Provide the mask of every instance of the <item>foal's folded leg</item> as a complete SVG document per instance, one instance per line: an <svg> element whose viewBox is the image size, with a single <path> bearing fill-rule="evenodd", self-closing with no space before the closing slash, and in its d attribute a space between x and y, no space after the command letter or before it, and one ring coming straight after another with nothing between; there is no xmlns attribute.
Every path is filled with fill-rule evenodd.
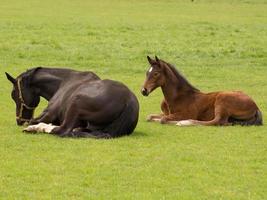
<svg viewBox="0 0 267 200"><path fill-rule="evenodd" d="M177 124L178 121L182 119L181 115L179 113L175 113L173 114L165 115L160 118L160 123L163 124Z"/></svg>
<svg viewBox="0 0 267 200"><path fill-rule="evenodd" d="M217 106L216 108L215 106L215 115L213 119L208 121L194 120L191 119L179 121L176 125L181 126L191 126L196 125L211 126L226 125L230 125L232 124L228 122L228 118L229 118L228 114L221 106Z"/></svg>
<svg viewBox="0 0 267 200"><path fill-rule="evenodd" d="M154 122L159 122L163 115L164 117L164 114L163 114L152 114L148 115L148 116L146 120L149 122L156 121Z"/></svg>

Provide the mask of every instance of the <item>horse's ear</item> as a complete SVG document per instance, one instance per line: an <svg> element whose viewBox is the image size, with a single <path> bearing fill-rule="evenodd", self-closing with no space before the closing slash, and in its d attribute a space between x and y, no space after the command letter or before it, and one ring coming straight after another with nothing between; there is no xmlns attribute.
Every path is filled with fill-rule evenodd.
<svg viewBox="0 0 267 200"><path fill-rule="evenodd" d="M158 57L156 56L155 55L156 62L159 62L160 61Z"/></svg>
<svg viewBox="0 0 267 200"><path fill-rule="evenodd" d="M148 56L147 55L147 59L150 64L153 64L154 63L153 59L152 59Z"/></svg>
<svg viewBox="0 0 267 200"><path fill-rule="evenodd" d="M7 79L13 84L17 83L16 82L16 79L11 76L11 75L6 72L5 72Z"/></svg>

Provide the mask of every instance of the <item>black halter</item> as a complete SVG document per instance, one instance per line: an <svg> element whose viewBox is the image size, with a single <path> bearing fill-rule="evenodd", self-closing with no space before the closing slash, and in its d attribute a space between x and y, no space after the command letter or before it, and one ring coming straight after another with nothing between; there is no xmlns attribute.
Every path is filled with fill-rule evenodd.
<svg viewBox="0 0 267 200"><path fill-rule="evenodd" d="M25 104L25 102L22 95L21 84L21 78L19 78L17 82L19 95L19 98L21 102L19 111L19 116L16 116L16 118L24 122L29 122L30 120L31 119L26 119L22 118L23 108L24 107L29 110L33 110L33 113L36 107L31 107Z"/></svg>

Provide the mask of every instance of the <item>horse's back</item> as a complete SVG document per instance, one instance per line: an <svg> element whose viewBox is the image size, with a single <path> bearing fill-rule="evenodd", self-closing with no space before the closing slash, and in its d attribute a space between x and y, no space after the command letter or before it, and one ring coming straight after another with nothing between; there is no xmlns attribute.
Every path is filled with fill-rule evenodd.
<svg viewBox="0 0 267 200"><path fill-rule="evenodd" d="M111 80L105 79L107 80L98 80L81 83L76 89L75 95L82 96L94 101L107 101L111 102L112 100L117 101L123 101L127 100L130 96L132 92L123 84L119 82Z"/></svg>
<svg viewBox="0 0 267 200"><path fill-rule="evenodd" d="M229 106L238 108L242 109L246 109L251 108L249 109L257 110L258 108L256 104L252 98L243 92L241 91L225 91L223 92L218 92L217 96L216 97L217 103L222 103L227 104L225 105L229 107Z"/></svg>
<svg viewBox="0 0 267 200"><path fill-rule="evenodd" d="M111 80L94 80L96 81L83 82L71 92L69 92L70 96L66 95L65 105L77 105L79 108L79 110L82 114L83 120L87 120L93 123L98 124L104 123L109 123L115 119L120 115L127 105L130 106L134 106L130 109L139 110L139 105L137 99L133 93L123 84L119 82ZM138 115L134 110L134 115Z"/></svg>

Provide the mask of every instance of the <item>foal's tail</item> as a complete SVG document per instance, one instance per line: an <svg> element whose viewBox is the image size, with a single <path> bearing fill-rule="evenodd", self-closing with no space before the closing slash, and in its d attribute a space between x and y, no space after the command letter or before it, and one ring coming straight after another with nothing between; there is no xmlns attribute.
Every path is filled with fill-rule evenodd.
<svg viewBox="0 0 267 200"><path fill-rule="evenodd" d="M74 131L66 135L62 135L62 136L71 137L83 137L100 139L104 138L105 139L119 137L125 135L130 135L134 130L137 124L139 115L139 104L137 98L133 94L128 102L126 102L125 106L121 112L121 114L112 122L102 129L101 130L85 131Z"/></svg>
<svg viewBox="0 0 267 200"><path fill-rule="evenodd" d="M254 115L253 119L245 120L235 120L233 121L233 125L239 125L244 126L257 125L255 126L263 125L263 123L262 114L260 110L257 110L255 116Z"/></svg>

